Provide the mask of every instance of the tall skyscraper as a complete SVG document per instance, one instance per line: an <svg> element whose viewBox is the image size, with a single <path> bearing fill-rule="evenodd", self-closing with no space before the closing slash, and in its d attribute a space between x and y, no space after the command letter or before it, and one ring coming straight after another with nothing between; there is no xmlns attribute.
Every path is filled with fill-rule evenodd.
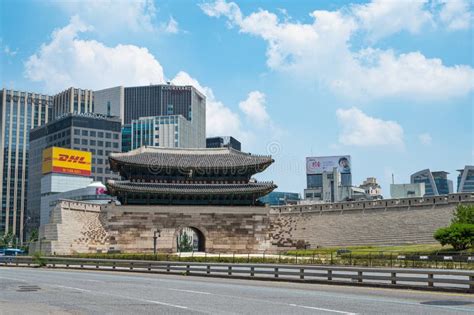
<svg viewBox="0 0 474 315"><path fill-rule="evenodd" d="M425 169L411 175L411 184L420 183L425 183L425 196L432 196L439 195L448 194L453 192L453 182L447 178L448 172L442 171L431 172L429 169Z"/></svg>
<svg viewBox="0 0 474 315"><path fill-rule="evenodd" d="M55 95L54 96L52 114L52 120L57 118L65 114L72 113L85 113L94 112L94 98L93 91L89 90L74 88L72 87L68 89Z"/></svg>
<svg viewBox="0 0 474 315"><path fill-rule="evenodd" d="M122 131L124 152L145 145L167 147L206 148L206 101L205 96L192 86L178 86L167 84L165 85L155 85L124 88L124 115L122 120L124 124Z"/></svg>
<svg viewBox="0 0 474 315"><path fill-rule="evenodd" d="M205 96L192 86L176 86L169 83L164 85L156 85L132 87L125 87L124 92L124 124L130 124L134 119L138 119L142 117L146 117L170 115L181 115L188 120L193 120L199 125L205 125L205 109L206 101Z"/></svg>
<svg viewBox="0 0 474 315"><path fill-rule="evenodd" d="M464 169L458 170L459 173L457 179L457 191L458 193L467 192L474 192L474 165L466 165Z"/></svg>
<svg viewBox="0 0 474 315"><path fill-rule="evenodd" d="M89 113L84 114L68 114L43 126L35 129L30 132L30 150L29 163L30 167L28 193L28 214L32 220L28 227L34 228L38 228L39 222L41 187L43 153L44 149L51 147L58 147L91 152L92 154L91 176L93 180L105 183L109 179L120 179L119 175L112 172L109 167L108 158L109 154L113 152L121 152L121 121L117 118L111 118Z"/></svg>
<svg viewBox="0 0 474 315"><path fill-rule="evenodd" d="M0 126L0 138L2 149L0 153L0 198L2 202L0 221L0 234L14 233L19 240L23 240L25 224L29 222L30 218L25 215L29 167L28 163L29 155L29 133L30 129L43 125L50 119L53 100L51 96L34 93L17 91L2 89L0 91L1 113Z"/></svg>

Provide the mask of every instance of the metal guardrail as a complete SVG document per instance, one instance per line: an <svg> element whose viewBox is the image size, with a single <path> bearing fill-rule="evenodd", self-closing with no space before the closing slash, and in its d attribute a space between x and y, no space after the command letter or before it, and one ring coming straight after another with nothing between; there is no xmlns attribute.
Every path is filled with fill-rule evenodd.
<svg viewBox="0 0 474 315"><path fill-rule="evenodd" d="M376 286L447 290L474 293L474 272L470 271L446 270L431 270L388 268L345 267L333 266L292 265L282 264L244 264L222 263L201 263L189 262L101 259L46 257L37 258L26 256L17 256L15 257L0 257L0 266L45 266L51 268L81 269L115 271L127 271L161 273L203 276L226 277L265 280L297 281L319 283L346 284Z"/></svg>

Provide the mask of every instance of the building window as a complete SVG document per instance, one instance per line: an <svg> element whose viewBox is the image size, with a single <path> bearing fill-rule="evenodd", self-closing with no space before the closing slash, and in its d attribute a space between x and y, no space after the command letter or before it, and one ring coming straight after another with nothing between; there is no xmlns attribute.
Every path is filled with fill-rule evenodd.
<svg viewBox="0 0 474 315"><path fill-rule="evenodd" d="M102 132L98 132L98 136L99 138L103 138L104 137L104 133Z"/></svg>
<svg viewBox="0 0 474 315"><path fill-rule="evenodd" d="M88 130L82 130L82 136L88 136Z"/></svg>
<svg viewBox="0 0 474 315"><path fill-rule="evenodd" d="M74 129L74 135L80 135L80 130L78 129Z"/></svg>
<svg viewBox="0 0 474 315"><path fill-rule="evenodd" d="M88 144L88 140L86 139L82 139L82 145L87 145Z"/></svg>
<svg viewBox="0 0 474 315"><path fill-rule="evenodd" d="M74 140L74 144L80 144L80 139L76 138Z"/></svg>
<svg viewBox="0 0 474 315"><path fill-rule="evenodd" d="M96 131L90 131L90 136L92 137L96 137Z"/></svg>

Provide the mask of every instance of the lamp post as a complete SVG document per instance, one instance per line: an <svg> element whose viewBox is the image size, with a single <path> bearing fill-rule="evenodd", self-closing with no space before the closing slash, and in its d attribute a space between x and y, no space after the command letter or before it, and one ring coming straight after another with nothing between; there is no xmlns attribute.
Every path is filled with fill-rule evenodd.
<svg viewBox="0 0 474 315"><path fill-rule="evenodd" d="M156 230L155 232L154 230L153 241L153 250L155 256L157 252L157 238L160 237L160 230Z"/></svg>

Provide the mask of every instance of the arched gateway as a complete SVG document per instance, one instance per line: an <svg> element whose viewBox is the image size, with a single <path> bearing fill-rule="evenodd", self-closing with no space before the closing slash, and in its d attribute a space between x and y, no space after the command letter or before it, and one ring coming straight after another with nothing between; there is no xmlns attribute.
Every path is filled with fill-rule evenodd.
<svg viewBox="0 0 474 315"><path fill-rule="evenodd" d="M176 230L175 239L177 252L206 252L205 243L205 237L202 231L195 227L181 227Z"/></svg>

